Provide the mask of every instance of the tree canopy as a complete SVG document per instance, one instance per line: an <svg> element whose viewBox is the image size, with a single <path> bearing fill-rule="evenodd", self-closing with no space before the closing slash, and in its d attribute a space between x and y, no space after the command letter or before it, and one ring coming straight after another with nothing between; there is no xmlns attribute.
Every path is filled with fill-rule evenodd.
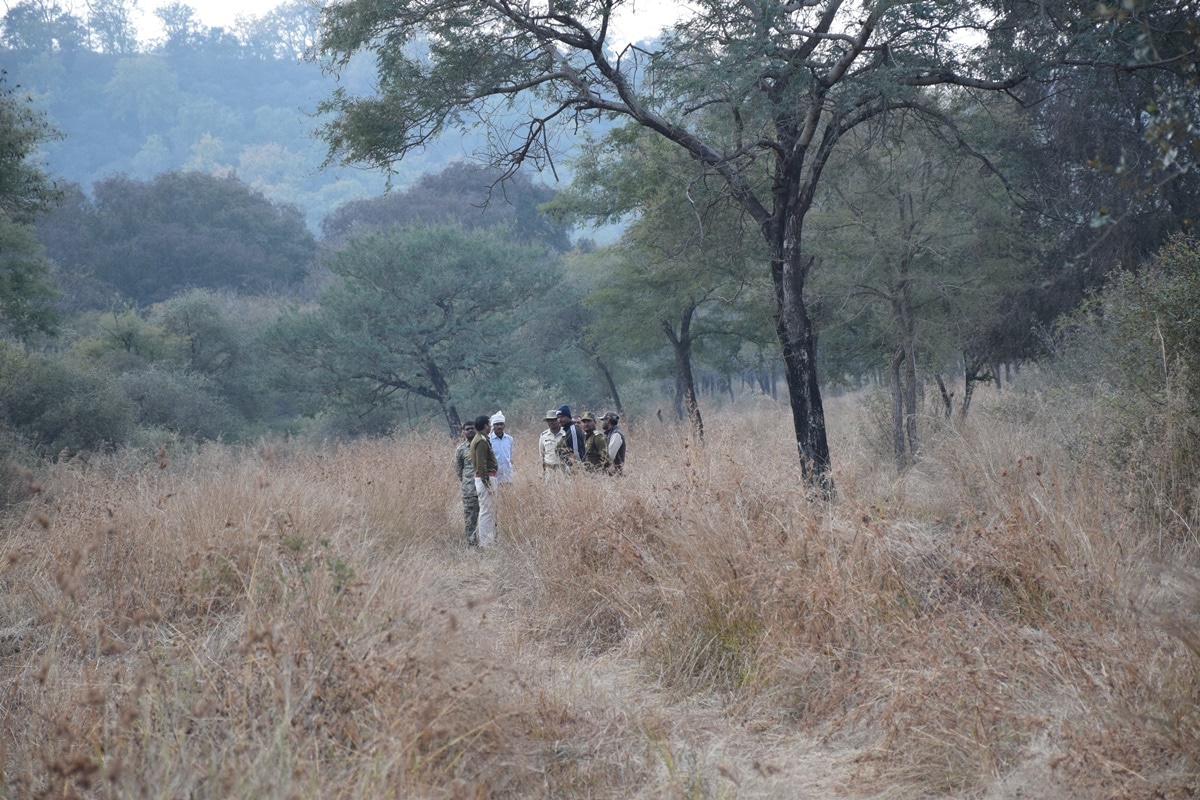
<svg viewBox="0 0 1200 800"><path fill-rule="evenodd" d="M708 349L736 353L744 341L766 339L767 254L761 239L723 191L723 180L670 144L635 124L613 131L594 147L585 147L571 187L546 207L555 214L601 222L628 218L628 225L619 243L593 254L597 280L584 301L596 311L586 336L606 354L631 356L670 348L677 416L688 416L699 433L703 428L694 375L694 357Z"/></svg>
<svg viewBox="0 0 1200 800"><path fill-rule="evenodd" d="M804 297L811 259L803 226L830 157L847 132L881 123L893 113L913 113L942 126L951 122L926 100L929 86L961 87L964 91L1008 90L1030 80L1050 77L1095 28L1069 4L1006 2L1001 4L900 2L852 7L843 0L798 3L702 1L657 44L614 49L608 39L613 15L625 5L619 0L583 0L534 6L489 0L348 0L325 9L322 50L343 68L357 52L373 52L379 73L378 94L360 97L340 88L322 106L334 118L323 128L333 159L388 166L423 147L447 129L482 125L491 132L483 158L506 169L553 166L559 134L604 117L624 118L661 135L722 176L728 193L754 222L767 244L775 299L775 328L783 353L801 466L810 482L829 490L830 459L816 365L816 332ZM493 114L498 108L520 109L519 119ZM1006 59L998 59L989 46L1004 44Z"/></svg>
<svg viewBox="0 0 1200 800"><path fill-rule="evenodd" d="M417 224L434 225L454 222L467 229L506 226L511 237L529 244L541 244L562 252L570 249L569 225L555 223L539 209L555 197L554 190L534 183L526 176L514 176L513 180L503 181L503 172L466 162L457 162L438 172L424 175L406 190L345 203L323 221L322 230L326 238L337 241L356 231L386 231L393 227Z"/></svg>
<svg viewBox="0 0 1200 800"><path fill-rule="evenodd" d="M49 332L54 328L56 315L50 303L57 294L57 287L50 275L50 265L35 235L34 221L60 201L61 193L39 163L35 159L40 145L56 136L57 132L33 106L29 99L8 86L4 75L0 72L0 324L16 335L23 338L39 331Z"/></svg>
<svg viewBox="0 0 1200 800"><path fill-rule="evenodd" d="M297 208L272 202L234 177L221 178L203 173L166 172L145 183L120 175L95 184L95 197L64 209L63 216L47 219L42 229L50 254L65 271L85 273L112 286L126 298L142 304L157 302L187 288L231 288L255 292L292 283L301 278L315 251L315 242Z"/></svg>
<svg viewBox="0 0 1200 800"><path fill-rule="evenodd" d="M365 413L400 397L423 398L438 406L453 434L460 428L457 401L463 378L492 370L504 361L508 339L530 311L525 302L553 286L558 272L542 250L509 242L493 231L468 231L453 225L409 227L351 237L341 249L329 253L324 263L339 280L323 292L315 309L297 309L283 318L275 331L276 347L306 374L309 386L327 397Z"/></svg>

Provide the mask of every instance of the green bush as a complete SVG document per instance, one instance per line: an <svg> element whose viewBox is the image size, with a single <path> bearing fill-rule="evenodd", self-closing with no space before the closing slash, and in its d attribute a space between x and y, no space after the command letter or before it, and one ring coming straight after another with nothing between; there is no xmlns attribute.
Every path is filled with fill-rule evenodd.
<svg viewBox="0 0 1200 800"><path fill-rule="evenodd" d="M0 510L27 499L34 494L34 486L36 482L30 469L38 460L29 442L18 432L5 425L0 424Z"/></svg>
<svg viewBox="0 0 1200 800"><path fill-rule="evenodd" d="M1093 393L1103 416L1098 442L1116 467L1128 475L1143 510L1166 527L1189 526L1200 520L1197 486L1200 481L1200 449L1194 446L1200 427L1200 238L1178 235L1169 240L1140 271L1117 273L1097 296L1060 328L1062 347L1058 361Z"/></svg>
<svg viewBox="0 0 1200 800"><path fill-rule="evenodd" d="M151 368L137 372L127 373L119 377L119 384L134 407L138 424L161 428L184 436L201 439L236 438L243 426L223 400L214 393L210 381L204 377L187 373Z"/></svg>
<svg viewBox="0 0 1200 800"><path fill-rule="evenodd" d="M268 354L264 353L263 332L276 319L278 312L274 302L260 297L241 297L233 293L199 289L192 289L156 305L149 310L149 319L159 325L180 343L181 364L188 374L206 377L213 394L217 395L243 419L253 421L274 420L279 397L269 386Z"/></svg>
<svg viewBox="0 0 1200 800"><path fill-rule="evenodd" d="M0 345L0 418L43 456L109 449L123 443L134 430L133 413L129 402L122 391L108 376L64 354L29 353L10 345Z"/></svg>

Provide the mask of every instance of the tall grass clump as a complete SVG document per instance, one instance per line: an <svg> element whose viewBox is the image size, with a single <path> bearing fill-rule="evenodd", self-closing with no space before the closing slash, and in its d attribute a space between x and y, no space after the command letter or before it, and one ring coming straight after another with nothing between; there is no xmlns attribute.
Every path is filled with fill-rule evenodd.
<svg viewBox="0 0 1200 800"><path fill-rule="evenodd" d="M1048 425L1057 408L1035 393L1014 413L1012 400L987 393L969 423L929 419L922 457L902 474L876 452L869 410L850 394L829 404L837 495L814 502L801 482L787 413L770 403L738 404L708 416L704 440L680 427L631 419L625 476L579 474L547 482L536 461L535 430L514 418L518 477L499 494L499 546L484 552L465 547L452 441L432 432L324 448L292 442L249 448L209 444L189 450L128 451L45 466L4 523L0 554L0 775L9 796L515 797L700 797L877 796L1015 797L1034 788L1055 797L1182 797L1197 778L1196 657L1186 621L1198 618L1186 569L1198 555L1186 537L1160 548L1140 507L1129 502L1126 472L1105 458L1082 458Z"/></svg>
<svg viewBox="0 0 1200 800"><path fill-rule="evenodd" d="M381 446L274 454L209 446L178 462L167 452L145 462L117 457L54 466L38 499L6 526L3 595L4 690L0 694L6 733L0 770L10 796L229 796L449 796L501 781L518 797L534 774L508 749L538 726L536 710L487 650L465 642L461 605L449 609L429 563L444 533L443 506L429 489L437 483L421 463L425 447L408 447L402 464L391 447Z"/></svg>

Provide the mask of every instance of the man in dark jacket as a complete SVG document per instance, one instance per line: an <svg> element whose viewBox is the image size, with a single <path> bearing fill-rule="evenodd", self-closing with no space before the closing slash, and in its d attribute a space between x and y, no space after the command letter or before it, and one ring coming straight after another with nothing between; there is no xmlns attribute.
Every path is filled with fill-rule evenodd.
<svg viewBox="0 0 1200 800"><path fill-rule="evenodd" d="M573 423L570 409L568 405L564 405L558 408L558 420L565 435L560 441L561 446L560 457L570 466L583 463L585 455L585 440L584 433L581 428Z"/></svg>

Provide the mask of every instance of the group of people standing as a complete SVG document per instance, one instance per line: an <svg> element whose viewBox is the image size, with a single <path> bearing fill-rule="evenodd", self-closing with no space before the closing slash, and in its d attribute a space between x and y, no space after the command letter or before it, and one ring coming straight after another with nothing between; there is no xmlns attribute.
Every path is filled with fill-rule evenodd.
<svg viewBox="0 0 1200 800"><path fill-rule="evenodd" d="M455 473L461 480L466 535L468 546L485 548L494 543L496 535L495 504L498 487L513 480L513 438L505 433L505 417L500 411L491 417L484 415L462 425L463 438L455 452ZM544 477L548 480L580 471L619 476L623 471L626 448L625 434L619 427L619 414L609 411L598 418L603 429L596 430L597 419L590 411L574 418L568 405L547 411L545 418L548 426L538 439Z"/></svg>

